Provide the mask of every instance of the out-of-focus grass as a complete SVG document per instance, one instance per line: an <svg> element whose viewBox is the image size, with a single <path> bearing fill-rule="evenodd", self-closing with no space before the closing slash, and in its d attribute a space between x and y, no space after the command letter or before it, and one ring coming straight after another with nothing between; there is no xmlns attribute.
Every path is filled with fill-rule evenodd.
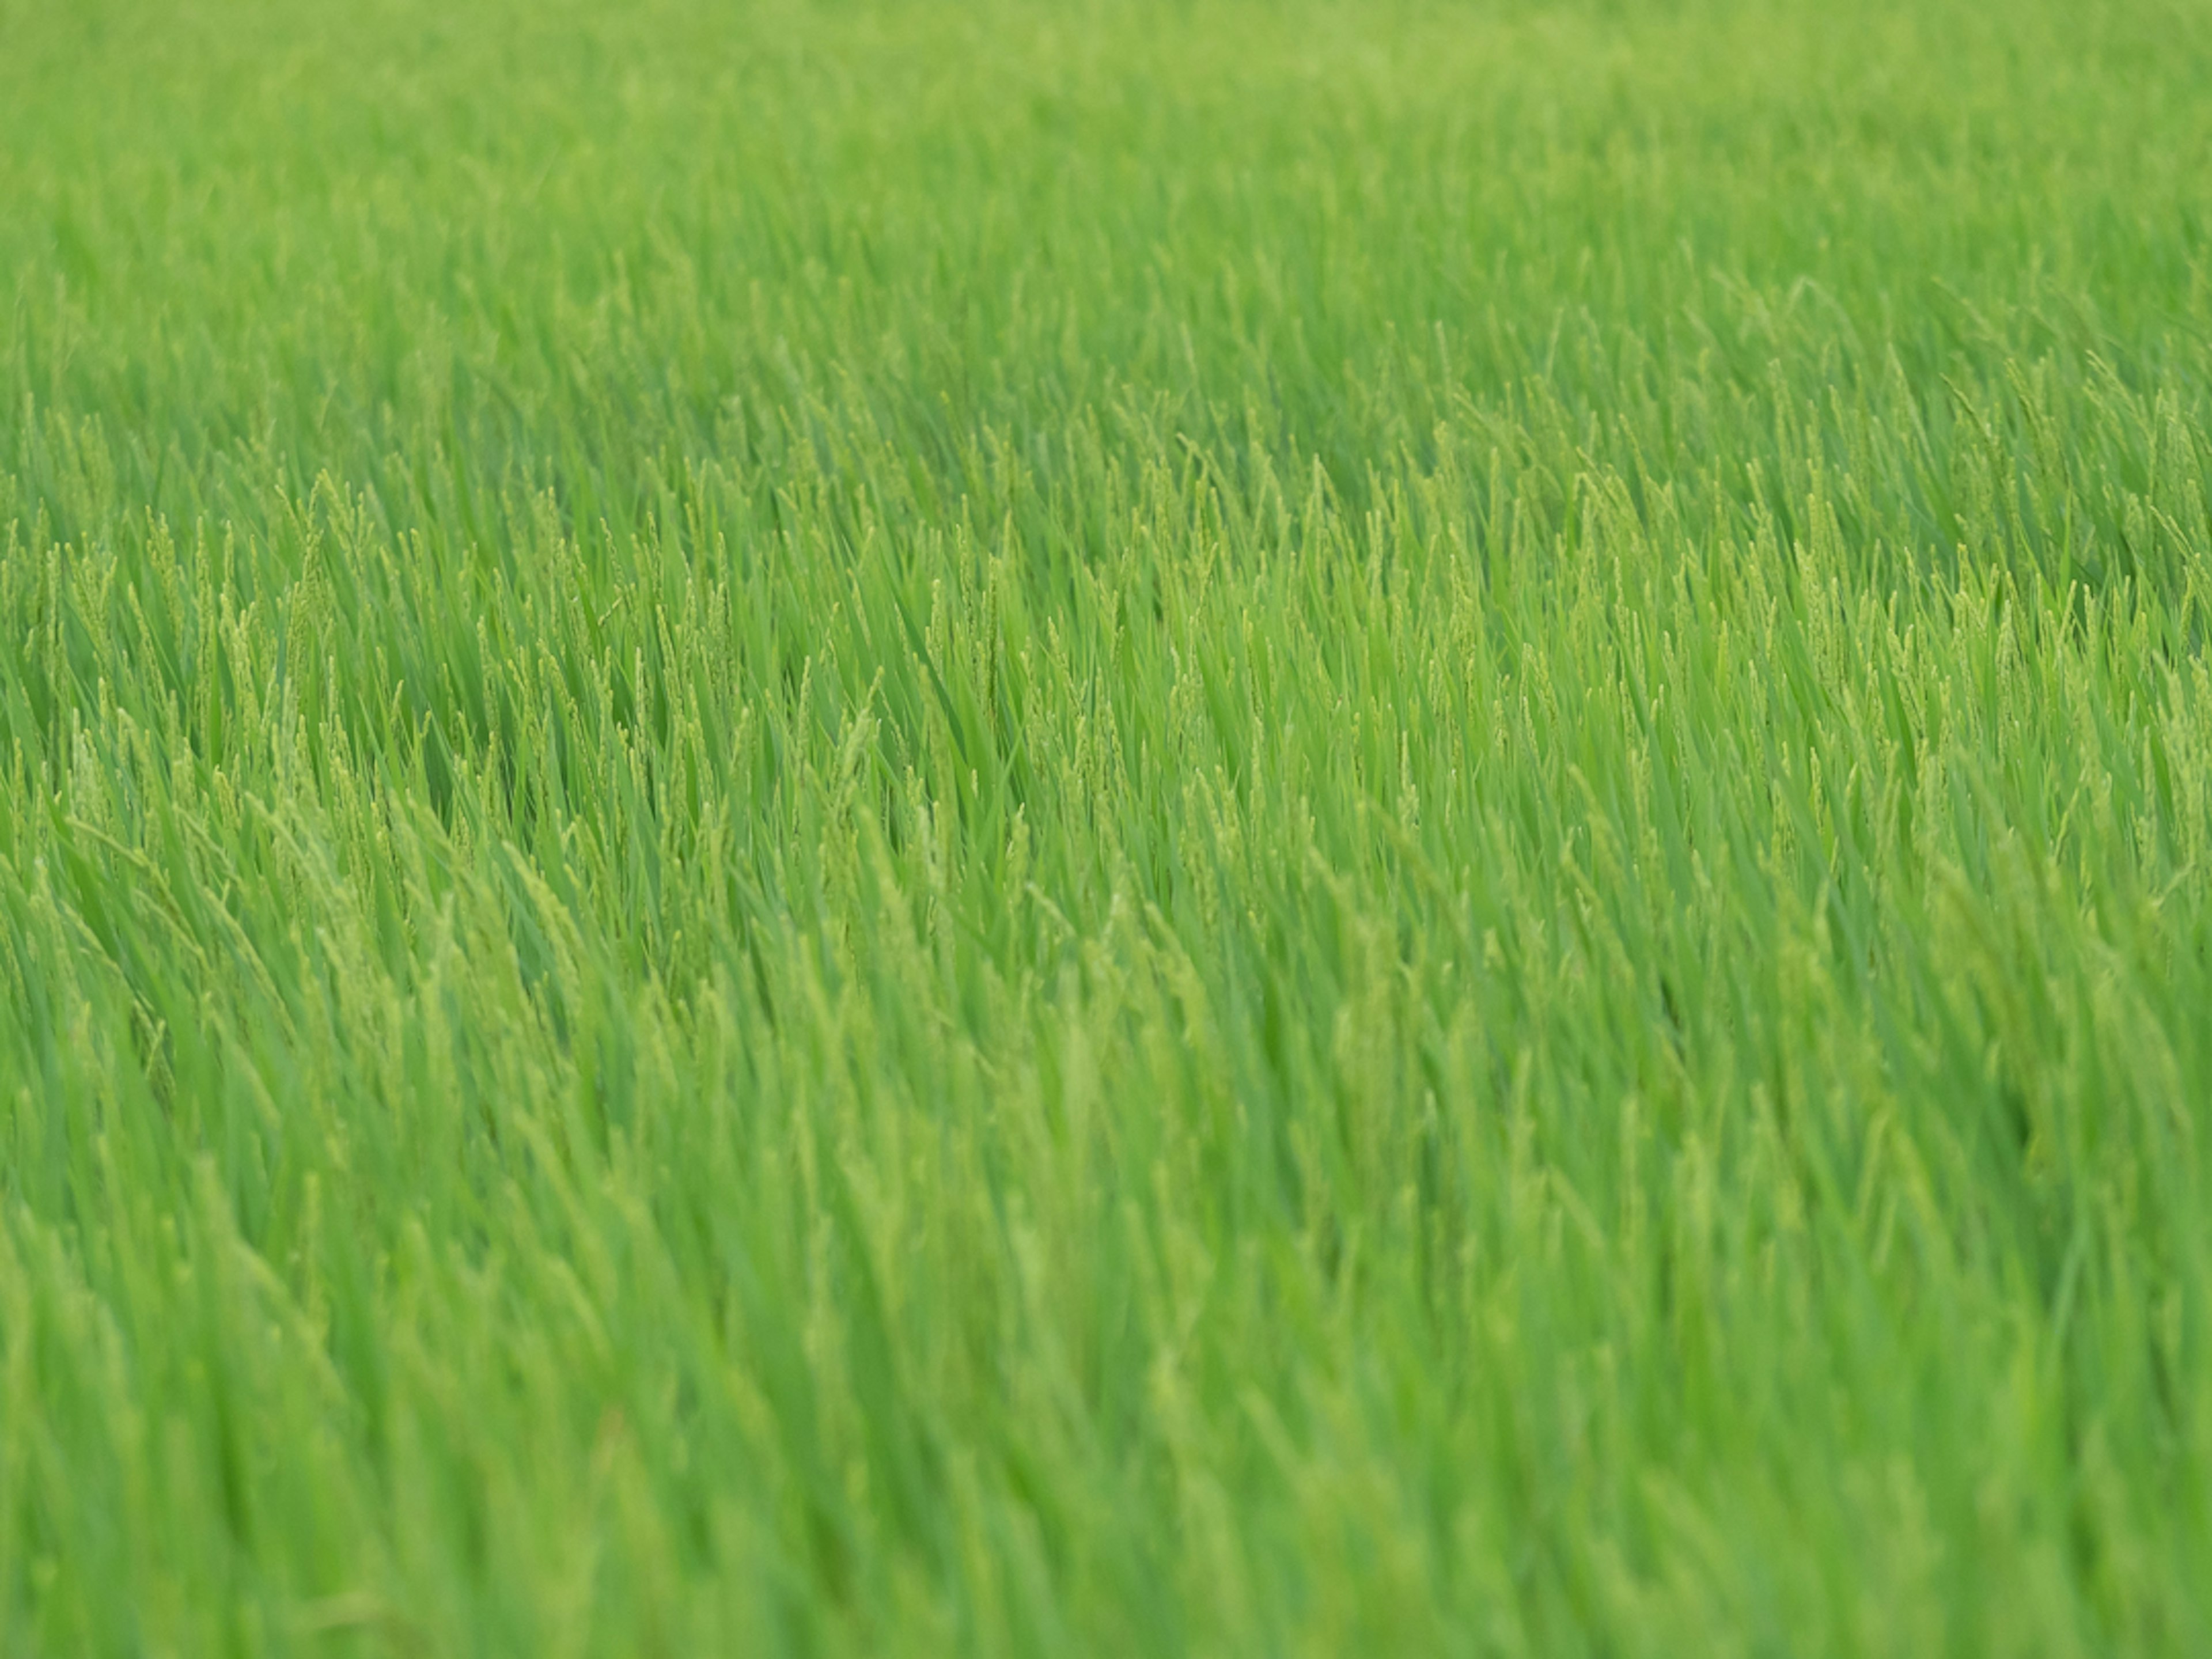
<svg viewBox="0 0 2212 1659"><path fill-rule="evenodd" d="M12 1653L2182 1653L2212 1649L2212 1244L2204 1104L2212 1095L2212 20L2199 3L1213 6L746 7L4 0L0 59L0 1648Z"/></svg>

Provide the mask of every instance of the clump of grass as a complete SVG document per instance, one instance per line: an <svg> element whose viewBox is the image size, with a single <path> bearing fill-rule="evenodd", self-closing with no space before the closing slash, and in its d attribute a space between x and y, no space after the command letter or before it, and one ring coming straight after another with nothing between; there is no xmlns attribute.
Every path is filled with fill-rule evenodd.
<svg viewBox="0 0 2212 1659"><path fill-rule="evenodd" d="M1631 5L803 8L317 6L235 0L177 14L0 6L0 1649L33 1653L2156 1653L2212 1646L2212 1264L2203 1104L2212 1096L2211 28L2179 7Z"/></svg>

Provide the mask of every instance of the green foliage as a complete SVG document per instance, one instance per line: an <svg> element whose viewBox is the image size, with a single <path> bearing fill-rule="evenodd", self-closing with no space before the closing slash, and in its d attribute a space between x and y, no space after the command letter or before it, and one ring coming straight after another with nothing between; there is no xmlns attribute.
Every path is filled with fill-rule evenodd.
<svg viewBox="0 0 2212 1659"><path fill-rule="evenodd" d="M0 2L0 1650L25 1654L2095 1654L2212 1651L2212 17L2197 0L1911 3L823 5Z"/></svg>

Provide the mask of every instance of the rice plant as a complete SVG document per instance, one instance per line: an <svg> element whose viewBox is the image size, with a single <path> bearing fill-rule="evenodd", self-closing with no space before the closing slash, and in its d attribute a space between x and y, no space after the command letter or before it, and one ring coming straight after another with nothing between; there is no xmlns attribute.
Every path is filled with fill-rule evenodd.
<svg viewBox="0 0 2212 1659"><path fill-rule="evenodd" d="M2212 16L2202 0L1376 0L830 3L0 0L0 1651L38 1655L2093 1655L2212 1650Z"/></svg>

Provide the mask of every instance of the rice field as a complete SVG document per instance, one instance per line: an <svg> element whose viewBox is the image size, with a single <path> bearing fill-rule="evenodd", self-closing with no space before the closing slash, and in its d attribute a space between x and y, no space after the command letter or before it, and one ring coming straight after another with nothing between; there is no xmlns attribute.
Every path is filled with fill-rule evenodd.
<svg viewBox="0 0 2212 1659"><path fill-rule="evenodd" d="M0 0L0 1652L33 1656L2083 1656L2212 1653L2212 14L2203 0L1282 0L811 3Z"/></svg>

